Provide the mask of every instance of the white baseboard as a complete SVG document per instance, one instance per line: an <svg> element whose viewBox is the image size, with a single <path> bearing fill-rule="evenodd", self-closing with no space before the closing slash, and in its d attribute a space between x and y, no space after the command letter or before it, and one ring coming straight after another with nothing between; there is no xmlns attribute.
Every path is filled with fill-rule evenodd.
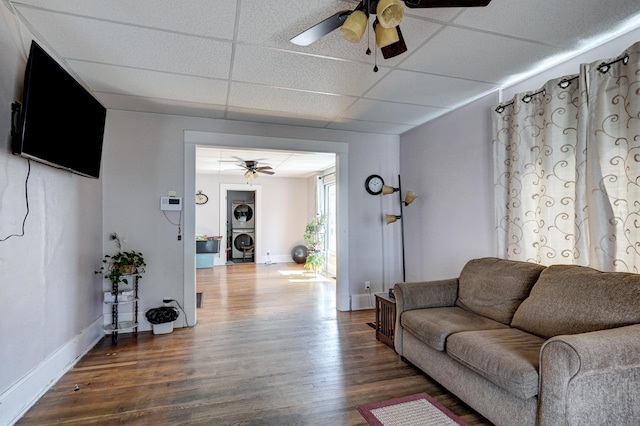
<svg viewBox="0 0 640 426"><path fill-rule="evenodd" d="M12 425L16 422L37 402L39 398L67 372L74 366L76 362L98 343L104 335L103 325L104 321L102 315L78 335L54 352L23 377L0 396L0 425Z"/></svg>

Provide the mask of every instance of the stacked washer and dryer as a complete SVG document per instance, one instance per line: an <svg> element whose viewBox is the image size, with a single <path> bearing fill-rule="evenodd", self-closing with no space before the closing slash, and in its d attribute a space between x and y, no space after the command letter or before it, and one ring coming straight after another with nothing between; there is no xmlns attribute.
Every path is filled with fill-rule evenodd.
<svg viewBox="0 0 640 426"><path fill-rule="evenodd" d="M243 259L243 247L255 244L255 218L254 203L245 201L235 200L232 203L232 259ZM253 260L253 253L251 257Z"/></svg>

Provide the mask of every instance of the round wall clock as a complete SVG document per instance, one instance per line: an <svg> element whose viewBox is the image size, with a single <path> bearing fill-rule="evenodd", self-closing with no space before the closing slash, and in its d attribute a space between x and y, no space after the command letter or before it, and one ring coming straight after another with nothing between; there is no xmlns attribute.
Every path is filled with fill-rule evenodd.
<svg viewBox="0 0 640 426"><path fill-rule="evenodd" d="M384 185L384 181L382 177L374 174L369 176L366 180L365 185L367 192L373 195L377 195L381 193Z"/></svg>
<svg viewBox="0 0 640 426"><path fill-rule="evenodd" d="M208 202L208 196L203 193L201 192L203 191L198 191L196 195L196 204L201 205L202 205Z"/></svg>

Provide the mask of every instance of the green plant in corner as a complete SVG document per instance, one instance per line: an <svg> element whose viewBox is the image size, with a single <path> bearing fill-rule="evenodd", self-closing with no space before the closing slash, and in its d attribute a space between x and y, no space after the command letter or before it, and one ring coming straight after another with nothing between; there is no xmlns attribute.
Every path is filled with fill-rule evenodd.
<svg viewBox="0 0 640 426"><path fill-rule="evenodd" d="M146 262L142 253L133 250L127 251L123 251L121 242L119 237L116 233L112 233L109 239L115 240L119 251L112 255L105 255L102 262L104 264L94 273L103 275L106 278L114 285L121 283L129 285L128 276L140 277L145 271Z"/></svg>
<svg viewBox="0 0 640 426"><path fill-rule="evenodd" d="M308 254L304 266L305 269L312 271L315 273L322 269L325 260L324 247L324 238L325 234L324 227L326 219L326 215L319 215L314 218L306 225L303 237L308 249Z"/></svg>

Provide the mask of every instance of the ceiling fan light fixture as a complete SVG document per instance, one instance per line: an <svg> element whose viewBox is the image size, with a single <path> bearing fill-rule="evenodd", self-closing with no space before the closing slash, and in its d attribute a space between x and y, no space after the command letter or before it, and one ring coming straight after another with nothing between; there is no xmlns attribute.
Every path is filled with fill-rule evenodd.
<svg viewBox="0 0 640 426"><path fill-rule="evenodd" d="M385 28L379 25L378 19L374 23L374 30L376 37L376 45L380 48L386 47L392 44L396 43L400 40L398 32L396 28Z"/></svg>
<svg viewBox="0 0 640 426"><path fill-rule="evenodd" d="M396 29L399 37L399 41L388 46L384 47L380 49L384 59L388 59L399 55L407 51L407 47L405 42L401 31L399 25Z"/></svg>
<svg viewBox="0 0 640 426"><path fill-rule="evenodd" d="M340 30L344 38L351 42L355 43L359 42L362 38L365 32L368 20L368 17L364 11L360 10L354 10L349 16L341 27Z"/></svg>
<svg viewBox="0 0 640 426"><path fill-rule="evenodd" d="M381 26L388 29L397 27L402 20L404 13L404 8L399 0L380 0L377 5L376 12L377 18Z"/></svg>

